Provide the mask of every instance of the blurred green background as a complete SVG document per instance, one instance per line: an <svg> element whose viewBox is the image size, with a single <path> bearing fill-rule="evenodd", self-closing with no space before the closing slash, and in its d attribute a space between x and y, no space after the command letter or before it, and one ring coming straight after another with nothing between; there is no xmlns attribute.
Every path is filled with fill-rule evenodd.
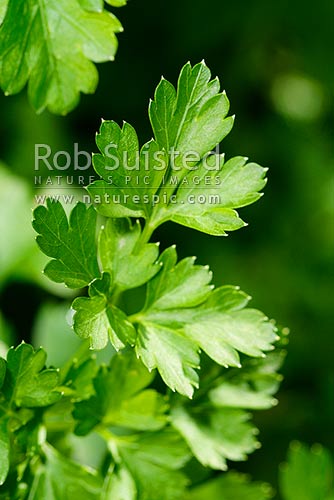
<svg viewBox="0 0 334 500"><path fill-rule="evenodd" d="M0 97L1 114L0 129L1 159L6 166L0 169L0 334L3 342L10 344L25 340L43 341L44 329L50 328L50 362L61 362L56 326L62 322L68 299L66 291L47 282L40 273L45 261L36 248L30 224L34 189L34 143L48 143L55 153L58 149L72 152L74 141L88 151L95 151L94 136L102 118L127 121L134 125L142 142L152 136L147 114L148 101L162 75L174 83L181 67L189 59L193 64L204 58L214 74L219 76L231 102L231 113L237 115L234 129L221 146L226 156L243 155L269 168L269 181L263 198L255 205L241 211L241 216L249 223L248 227L225 238L215 238L172 225L164 225L154 237L166 246L176 242L180 256L197 254L201 264L210 264L214 272L216 284L236 284L253 296L253 304L291 330L287 359L283 371L285 379L279 394L280 405L273 410L256 415L263 447L237 468L249 472L256 478L276 484L277 465L284 459L289 442L295 438L309 443L320 442L334 451L334 331L333 327L334 305L333 279L334 275L334 155L333 149L334 33L334 2L319 0L315 5L301 0L272 2L262 0L225 2L214 0L205 5L198 0L144 1L133 0L117 13L126 31L119 38L120 44L116 62L100 66L100 84L95 95L82 97L80 106L67 117L56 117L46 113L36 116L28 103L25 93L10 98Z"/></svg>

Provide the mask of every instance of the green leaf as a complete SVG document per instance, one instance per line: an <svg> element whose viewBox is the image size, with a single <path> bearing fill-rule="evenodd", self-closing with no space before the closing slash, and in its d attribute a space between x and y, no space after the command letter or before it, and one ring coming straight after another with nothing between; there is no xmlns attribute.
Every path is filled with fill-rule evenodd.
<svg viewBox="0 0 334 500"><path fill-rule="evenodd" d="M139 239L141 235L141 229L139 221L132 225L130 219L108 219L105 226L101 230L99 237L99 255L101 264L104 271L109 271L113 278L113 284L121 290L124 290L139 287L152 279L155 274L159 271L161 266L157 262L160 247L156 244L146 244L138 246Z"/></svg>
<svg viewBox="0 0 334 500"><path fill-rule="evenodd" d="M15 403L16 406L30 408L47 406L56 402L60 397L60 393L56 391L59 379L58 371L54 369L45 369L46 354L43 349L34 350L32 346L22 343L16 349L12 348L8 351L7 358L7 368L3 390L7 400Z"/></svg>
<svg viewBox="0 0 334 500"><path fill-rule="evenodd" d="M88 12L83 8L97 3L87 2L82 6L75 0L62 0L55 3L51 2L31 0L9 0L6 14L0 30L0 84L6 95L18 93L28 82L28 95L33 106L39 113L46 108L57 114L65 114L72 110L78 103L80 92L89 93L94 92L98 81L98 73L92 61L96 63L113 60L117 47L116 33L123 30L117 18L107 11L97 12Z"/></svg>
<svg viewBox="0 0 334 500"><path fill-rule="evenodd" d="M2 418L0 412L0 487L4 483L8 474L10 465L10 438L8 426L8 418Z"/></svg>
<svg viewBox="0 0 334 500"><path fill-rule="evenodd" d="M257 310L246 308L239 311L212 314L203 307L203 311L198 311L192 323L184 326L186 336L195 342L213 359L218 363L227 366L240 366L237 350L250 356L260 357L265 355L262 353L273 349L272 345L277 339L276 328L263 313ZM205 335L209 330L210 336Z"/></svg>
<svg viewBox="0 0 334 500"><path fill-rule="evenodd" d="M173 409L171 415L173 425L185 439L194 455L203 465L214 469L227 470L226 459L237 461L245 460L248 454L255 450L259 445L255 437L256 430L249 422L249 415L243 411L234 409L218 409L212 408L208 417L208 410L199 406L196 409L196 416L180 406Z"/></svg>
<svg viewBox="0 0 334 500"><path fill-rule="evenodd" d="M162 79L156 90L154 100L150 103L149 114L155 138L143 146L139 153L138 137L133 127L126 123L121 128L113 121L103 121L96 142L101 153L93 158L94 169L103 178L88 186L92 201L100 213L108 217L141 217L149 219L148 228L152 229L169 220L209 234L221 236L245 226L235 209L251 204L260 198L262 189L266 183L265 175L267 170L254 163L246 163L248 158L236 157L224 163L224 156L212 152L233 127L234 117L226 117L230 106L225 92L221 93L219 79L211 80L211 73L203 61L193 67L188 63L182 68L176 90L172 84Z"/></svg>
<svg viewBox="0 0 334 500"><path fill-rule="evenodd" d="M162 77L161 81L157 87L155 93L155 100L150 103L149 112L150 119L155 136L157 141L166 151L170 151L172 144L172 138L170 138L169 128L172 120L176 102L176 91L173 85Z"/></svg>
<svg viewBox="0 0 334 500"><path fill-rule="evenodd" d="M83 435L99 424L106 426L116 426L136 430L158 430L166 424L166 413L167 407L164 398L153 389L147 389L155 375L148 372L141 362L137 360L132 350L113 356L109 367L102 366L94 379L95 395L86 401L76 404L74 415L78 422L76 429L76 434Z"/></svg>
<svg viewBox="0 0 334 500"><path fill-rule="evenodd" d="M321 499L328 500L334 495L333 486L333 461L329 452L320 445L315 445L310 449L306 446L298 442L293 442L290 447L287 459L287 463L283 465L280 475L280 488L284 500L294 500L298 498L305 500L317 500Z"/></svg>
<svg viewBox="0 0 334 500"><path fill-rule="evenodd" d="M205 482L202 484L192 489L186 497L186 500L206 500L210 499L239 500L265 500L273 497L272 488L267 483L251 482L246 474L242 474L231 471L231 472L223 474L216 478Z"/></svg>
<svg viewBox="0 0 334 500"><path fill-rule="evenodd" d="M129 322L125 313L108 301L108 291L110 288L110 274L104 273L102 279L95 280L89 287L89 297L82 297L76 298L73 302L72 307L75 312L73 319L73 326L74 330L78 336L85 339L90 338L90 349L103 349L107 344L109 339L115 349L118 350L124 348L126 344L134 345L136 337L136 332L134 326Z"/></svg>
<svg viewBox="0 0 334 500"><path fill-rule="evenodd" d="M96 137L96 142L101 154L93 154L93 161L94 169L103 179L93 183L88 187L88 191L92 197L98 211L103 215L110 217L149 217L153 206L152 197L159 188L162 178L167 167L166 153L160 149L157 143L152 140L144 145L140 151L137 135L133 127L125 122L121 128L113 121L103 121Z"/></svg>
<svg viewBox="0 0 334 500"><path fill-rule="evenodd" d="M180 178L185 172L182 168L182 161L185 155L190 152L196 152L200 159L217 145L229 132L233 125L233 117L225 118L229 109L229 103L225 93L219 94L220 86L218 79L210 81L211 73L203 61L193 67L188 62L182 69L178 82L177 93L170 83L163 79L158 86L155 95L155 99L150 104L149 114L155 137L161 148L169 152L173 149L178 155L175 162L175 167L181 167Z"/></svg>
<svg viewBox="0 0 334 500"><path fill-rule="evenodd" d="M135 483L137 491L136 500L180 500L184 498L185 488L187 484L187 480L183 473L178 470L189 460L189 453L185 444L175 432L171 430L154 433L145 433L133 438L125 439L116 447L119 454L123 465L131 475ZM112 452L113 448L113 444L111 441L110 446Z"/></svg>
<svg viewBox="0 0 334 500"><path fill-rule="evenodd" d="M260 359L245 360L243 364L242 370L236 369L231 369L227 378L223 376L215 382L215 387L209 391L209 399L216 407L233 408L241 408L254 410L267 409L277 404L277 400L273 396L277 391L282 380L282 376L277 373L283 362L286 353L276 349L275 351L268 354L266 358Z"/></svg>
<svg viewBox="0 0 334 500"><path fill-rule="evenodd" d="M265 174L267 170L254 163L246 163L247 159L242 157L236 157L231 159L224 164L224 156L219 157L217 155L202 163L196 173L197 179L194 183L194 172L187 173L183 180L183 184L178 189L175 202L169 209L169 218L175 222L209 234L221 236L226 235L226 231L236 230L245 225L233 208L238 208L251 204L261 197L260 191L266 184ZM219 170L208 171L207 165L214 164L213 158L219 166Z"/></svg>
<svg viewBox="0 0 334 500"><path fill-rule="evenodd" d="M183 308L195 306L203 302L208 296L212 288L209 284L213 275L207 267L194 265L194 258L187 258L176 264L177 258L175 247L171 247L161 254L159 262L162 266L162 270L149 283L147 289L147 296L144 311L137 316L140 322L136 347L136 351L149 370L157 367L164 381L173 390L175 390L191 398L193 391L193 386L197 387L198 378L194 368L199 368L198 346L189 339L180 331L174 329L172 324L163 325L153 319L155 312L172 310L176 307Z"/></svg>
<svg viewBox="0 0 334 500"><path fill-rule="evenodd" d="M210 284L212 277L212 273L207 266L199 266L195 265L196 257L186 258L177 263L177 253L174 245L163 252L159 260L162 269L158 275L148 284L147 297L144 310L167 310L175 308L183 308L196 306L204 302L208 297L212 289Z"/></svg>
<svg viewBox="0 0 334 500"><path fill-rule="evenodd" d="M44 271L50 279L58 283L64 282L69 288L80 288L87 285L100 275L96 254L97 250L95 238L96 224L96 212L93 207L87 207L82 203L78 203L73 209L68 220L61 203L47 199L47 207L41 206L35 208L33 226L38 235L37 242L43 252L54 259L48 263Z"/></svg>
<svg viewBox="0 0 334 500"><path fill-rule="evenodd" d="M198 378L194 369L199 367L199 358L198 353L200 349L215 361L225 367L232 366L241 367L238 351L250 356L265 357L264 352L273 350L273 344L277 339L276 328L262 312L256 310L245 308L249 300L248 296L235 287L223 286L212 292L211 273L207 267L195 266L193 259L185 259L176 265L177 257L175 248L171 247L161 255L160 261L163 265L162 270L148 283L146 303L143 311L134 316L133 320L139 323L136 351L149 369L157 368L166 384L173 390L189 397L193 395L193 386L197 388Z"/></svg>
<svg viewBox="0 0 334 500"><path fill-rule="evenodd" d="M180 310L174 309L167 311L150 309L145 312L145 320L152 321L165 325L169 322L176 328L182 329L187 338L193 341L215 361L224 366L240 366L238 351L253 357L265 357L264 352L272 350L274 344L278 339L276 326L260 311L245 307L251 298L235 287L229 286L223 286L211 292L207 300L197 308ZM209 330L210 335L206 334Z"/></svg>
<svg viewBox="0 0 334 500"><path fill-rule="evenodd" d="M28 500L39 500L43 499L54 500L64 499L65 500L71 500L74 498L82 498L89 500L98 500L100 497L100 490L102 485L102 481L95 471L82 466L61 455L53 448L45 443L43 450L45 458L44 463L39 465L29 495Z"/></svg>
<svg viewBox="0 0 334 500"><path fill-rule="evenodd" d="M136 351L147 368L150 370L157 368L163 380L172 390L191 398L193 394L194 387L198 387L198 376L194 368L199 368L200 360L197 346L186 338L181 332L153 323L144 322L139 325Z"/></svg>

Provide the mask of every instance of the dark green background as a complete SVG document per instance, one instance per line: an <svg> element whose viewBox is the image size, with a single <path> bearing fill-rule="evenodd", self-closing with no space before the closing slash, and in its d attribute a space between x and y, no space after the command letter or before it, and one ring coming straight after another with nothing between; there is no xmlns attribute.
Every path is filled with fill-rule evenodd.
<svg viewBox="0 0 334 500"><path fill-rule="evenodd" d="M231 112L236 114L235 128L221 146L228 156L245 155L270 169L265 195L256 205L242 210L241 214L249 223L248 227L225 238L214 238L172 225L163 226L156 237L166 245L176 242L181 256L197 254L201 263L210 265L214 271L216 284L228 283L237 284L253 296L253 305L263 310L280 324L289 326L291 331L288 355L283 371L285 379L279 395L280 405L273 410L255 416L261 430L262 448L238 469L249 471L256 478L276 483L277 464L284 459L289 442L293 439L322 443L333 451L334 383L333 275L334 211L333 98L334 2L323 0L313 3L299 0L278 2L259 0L248 2L242 0L201 2L197 0L170 1L132 0L127 7L117 11L126 31L119 37L120 45L115 63L100 66L100 84L95 95L82 97L80 106L66 118L50 116L47 112L37 118L27 102L26 94L0 100L1 112L0 131L1 157L12 170L32 182L34 171L34 143L50 143L52 148L71 151L73 142L79 142L82 149L95 150L94 136L102 118L128 121L135 127L142 142L152 136L147 115L148 102L162 74L174 83L181 67L189 59L193 64L204 58L214 74L219 76L231 102ZM48 294L36 285L9 277L2 288L1 307L8 321L15 327L18 336L28 340L35 313ZM48 300L63 300L49 295Z"/></svg>

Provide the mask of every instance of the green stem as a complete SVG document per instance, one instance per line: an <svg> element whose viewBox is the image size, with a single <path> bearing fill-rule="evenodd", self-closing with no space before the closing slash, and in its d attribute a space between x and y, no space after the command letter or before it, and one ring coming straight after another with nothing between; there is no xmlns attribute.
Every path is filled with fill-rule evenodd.
<svg viewBox="0 0 334 500"><path fill-rule="evenodd" d="M134 254L138 254L141 249L150 239L153 233L156 228L151 222L151 217L145 224L144 228L135 246L134 250Z"/></svg>
<svg viewBox="0 0 334 500"><path fill-rule="evenodd" d="M143 246L148 243L154 231L163 223L168 220L168 217L164 214L164 210L160 206L156 205L153 210L151 216L146 222L143 230L139 239L138 240L133 253L138 253Z"/></svg>
<svg viewBox="0 0 334 500"><path fill-rule="evenodd" d="M123 292L124 291L116 286L113 291L111 296L108 302L113 305L118 305L120 301L121 296Z"/></svg>

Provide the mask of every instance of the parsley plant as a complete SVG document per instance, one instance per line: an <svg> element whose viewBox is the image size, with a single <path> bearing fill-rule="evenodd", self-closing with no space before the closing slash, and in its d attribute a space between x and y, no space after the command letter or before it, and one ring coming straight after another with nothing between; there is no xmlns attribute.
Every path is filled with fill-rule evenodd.
<svg viewBox="0 0 334 500"><path fill-rule="evenodd" d="M96 140L99 151L93 158L94 168L101 178L86 188L92 204L77 203L68 217L60 203L49 199L46 205L35 208L33 225L39 247L50 259L44 271L51 280L73 289L86 289L72 302L73 330L83 340L79 351L60 369L46 368L46 353L24 343L8 351L7 360L0 358L0 498L35 499L64 499L161 500L223 498L237 498L268 499L271 489L266 485L249 483L244 476L229 472L198 487L191 483L188 464L197 462L207 478L209 469L226 471L229 462L243 460L260 445L250 411L268 409L277 403L274 397L280 382L279 370L284 356L282 334L262 312L249 307L250 297L235 286L213 286L210 267L196 264L193 256L179 261L175 245L160 252L159 245L150 240L157 227L168 220L208 234L222 236L245 225L236 210L257 200L265 183L265 169L241 156L226 160L224 156L212 151L231 130L234 118L228 116L229 102L217 79L212 79L208 67L202 62L192 67L188 62L182 69L176 90L165 78L161 80L148 110L155 138L139 147L136 131L126 122L121 128L114 121L103 121ZM133 311L125 299L132 289L145 290L142 308ZM78 446L90 450L98 448L101 461L92 467L91 456L78 457ZM111 345L113 349L107 364L101 364L93 353Z"/></svg>

